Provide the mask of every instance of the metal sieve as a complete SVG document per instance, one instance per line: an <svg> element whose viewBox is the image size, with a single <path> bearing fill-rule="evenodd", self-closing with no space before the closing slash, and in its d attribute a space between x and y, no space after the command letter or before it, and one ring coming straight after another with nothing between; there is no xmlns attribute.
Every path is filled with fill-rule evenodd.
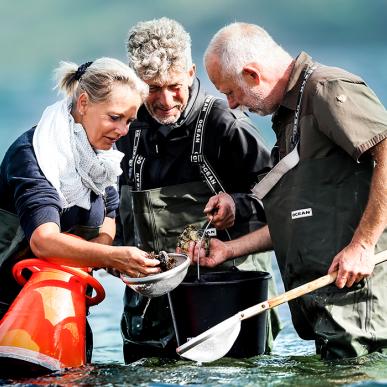
<svg viewBox="0 0 387 387"><path fill-rule="evenodd" d="M175 259L175 263L172 269L157 274L144 277L134 278L120 273L120 277L124 283L138 293L150 298L161 296L169 292L178 286L183 280L187 272L191 262L190 258L186 254L168 253L168 256Z"/></svg>

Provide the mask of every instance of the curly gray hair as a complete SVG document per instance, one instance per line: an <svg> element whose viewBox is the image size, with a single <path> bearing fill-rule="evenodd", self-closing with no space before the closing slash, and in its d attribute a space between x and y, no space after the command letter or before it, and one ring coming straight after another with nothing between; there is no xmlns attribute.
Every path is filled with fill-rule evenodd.
<svg viewBox="0 0 387 387"><path fill-rule="evenodd" d="M129 66L133 68L141 79L148 80L168 77L169 71L188 71L192 65L191 46L191 40L190 35L186 32L181 24L174 20L164 17L160 18L138 23L129 30L129 35L127 45Z"/></svg>

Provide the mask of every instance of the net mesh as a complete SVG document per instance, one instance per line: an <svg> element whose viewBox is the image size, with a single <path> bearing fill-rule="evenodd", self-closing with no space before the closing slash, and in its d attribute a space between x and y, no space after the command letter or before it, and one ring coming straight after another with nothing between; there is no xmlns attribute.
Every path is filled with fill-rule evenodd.
<svg viewBox="0 0 387 387"><path fill-rule="evenodd" d="M178 273L172 277L163 279L159 281L151 282L144 284L137 285L135 284L131 284L129 285L132 289L141 294L147 297L157 297L165 294L169 292L175 288L181 283L185 276L186 272L183 271Z"/></svg>
<svg viewBox="0 0 387 387"><path fill-rule="evenodd" d="M213 331L208 338L201 341L200 339L200 335L192 339L187 344L193 344L192 340L199 342L190 349L184 351L184 346L180 347L183 351L180 355L185 358L202 363L215 361L226 355L233 345L241 329L241 323L239 319L234 316L234 317L223 322L212 328ZM202 334L208 333L211 331L207 331ZM179 353L179 348L177 352Z"/></svg>

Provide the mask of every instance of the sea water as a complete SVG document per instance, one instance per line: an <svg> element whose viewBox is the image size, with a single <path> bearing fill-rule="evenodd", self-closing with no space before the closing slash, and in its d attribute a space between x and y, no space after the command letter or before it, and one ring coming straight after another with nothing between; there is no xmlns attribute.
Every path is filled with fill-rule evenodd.
<svg viewBox="0 0 387 387"><path fill-rule="evenodd" d="M247 359L236 359L224 358L210 364L200 364L184 360L168 360L160 358L143 359L128 365L123 363L122 344L119 328L124 284L117 278L97 274L97 278L101 281L107 291L107 298L99 305L91 308L89 319L93 329L94 337L93 361L91 365L35 378L15 379L0 379L0 385L27 386L39 386L43 385L58 386L173 386L181 385L192 386L313 386L387 386L387 355L373 354L358 359L326 362L321 360L314 353L314 343L300 340L292 327L287 305L280 306L280 315L285 327L276 340L272 355L262 355Z"/></svg>

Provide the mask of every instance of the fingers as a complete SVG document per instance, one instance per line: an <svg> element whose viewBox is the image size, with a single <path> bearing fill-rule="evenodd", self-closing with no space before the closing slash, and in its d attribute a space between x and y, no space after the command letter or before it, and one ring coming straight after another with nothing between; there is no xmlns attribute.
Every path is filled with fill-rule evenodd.
<svg viewBox="0 0 387 387"><path fill-rule="evenodd" d="M336 258L337 257L335 257L332 262L328 270L328 274L329 274L338 270L339 266L339 264Z"/></svg>
<svg viewBox="0 0 387 387"><path fill-rule="evenodd" d="M233 212L227 207L222 207L213 215L212 219L212 223L217 229L221 230L232 227L234 224L235 218Z"/></svg>
<svg viewBox="0 0 387 387"><path fill-rule="evenodd" d="M199 243L191 242L189 248L189 252L191 259L193 263L197 263L199 261L201 265L204 265L204 263L206 259L206 249L201 245Z"/></svg>
<svg viewBox="0 0 387 387"><path fill-rule="evenodd" d="M359 282L370 275L366 269L367 268L356 269L358 268L353 268L351 267L347 269L347 265L343 264L339 266L339 268L337 278L335 283L338 288L350 287Z"/></svg>
<svg viewBox="0 0 387 387"><path fill-rule="evenodd" d="M339 288L350 287L354 284L355 280L357 277L357 275L354 275L349 273L347 274L341 274L337 276L336 285Z"/></svg>
<svg viewBox="0 0 387 387"><path fill-rule="evenodd" d="M369 277L366 275L364 276L360 274L358 274L356 278L355 283L358 283L365 278Z"/></svg>
<svg viewBox="0 0 387 387"><path fill-rule="evenodd" d="M227 228L232 227L234 223L235 219L235 202L231 196L223 192L210 198L204 210L209 219L209 214L212 214L211 222L216 228L221 230Z"/></svg>
<svg viewBox="0 0 387 387"><path fill-rule="evenodd" d="M331 273L337 270L338 271L337 278L335 283L338 288L350 287L359 282L363 279L371 275L374 269L375 263L373 251L373 247L365 247L361 244L356 242L352 242L338 253L334 258L328 272Z"/></svg>
<svg viewBox="0 0 387 387"><path fill-rule="evenodd" d="M192 254L192 259L193 263L198 263L202 266L212 268L217 266L227 260L227 251L228 247L222 241L212 238L210 242L210 247L209 256L206 255L206 249L196 244L194 246L190 246L190 254Z"/></svg>
<svg viewBox="0 0 387 387"><path fill-rule="evenodd" d="M358 283L365 278L369 276L367 275L351 273L346 273L348 274L342 274L338 275L335 283L337 287L341 289L345 287L349 288Z"/></svg>
<svg viewBox="0 0 387 387"><path fill-rule="evenodd" d="M217 209L219 201L219 195L214 195L216 196L212 196L207 203L203 211L205 214L209 215Z"/></svg>
<svg viewBox="0 0 387 387"><path fill-rule="evenodd" d="M138 276L136 277L142 276L146 276L154 274L160 273L160 267L158 266L159 262L158 260L153 260L156 261L156 266L140 266L142 265L137 266L134 268L132 268L132 271Z"/></svg>
<svg viewBox="0 0 387 387"><path fill-rule="evenodd" d="M158 266L160 263L161 262L157 259L149 258L145 257L141 259L142 263L142 266L146 266L153 267Z"/></svg>
<svg viewBox="0 0 387 387"><path fill-rule="evenodd" d="M345 286L348 287L352 287L355 282L358 276L357 274L353 273L349 273L346 280Z"/></svg>
<svg viewBox="0 0 387 387"><path fill-rule="evenodd" d="M130 258L125 260L125 265L124 272L131 276L131 277L136 278L145 276L159 273L161 271L159 266L160 262L158 259L148 258L148 253L139 249L135 247L129 247L130 251Z"/></svg>
<svg viewBox="0 0 387 387"><path fill-rule="evenodd" d="M189 244L188 255L190 258L192 262L194 262L194 258L195 246L195 242L191 241Z"/></svg>
<svg viewBox="0 0 387 387"><path fill-rule="evenodd" d="M347 281L348 276L348 272L345 267L344 263L340 260L340 256L336 256L333 261L331 266L333 270L337 270L337 277L335 282L336 286L340 289L344 287Z"/></svg>

